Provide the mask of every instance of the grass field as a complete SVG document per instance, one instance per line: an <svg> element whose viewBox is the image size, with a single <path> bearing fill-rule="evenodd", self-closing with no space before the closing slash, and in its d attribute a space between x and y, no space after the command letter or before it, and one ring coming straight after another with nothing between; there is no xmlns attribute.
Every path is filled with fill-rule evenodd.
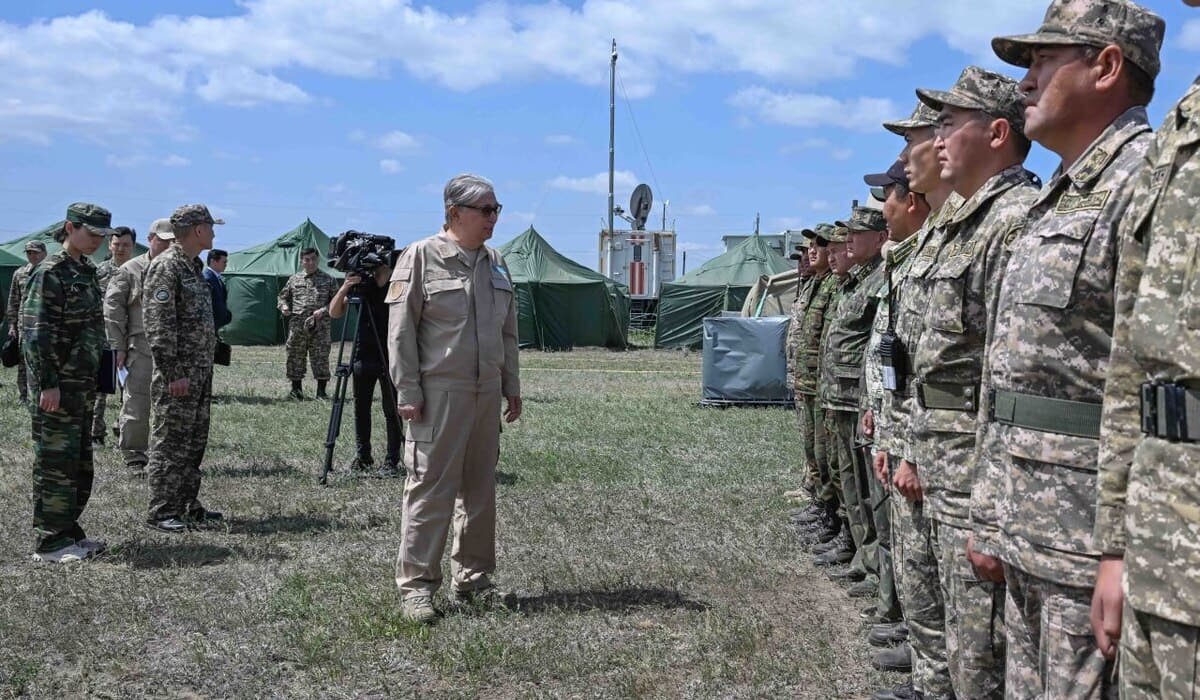
<svg viewBox="0 0 1200 700"><path fill-rule="evenodd" d="M870 670L855 603L809 563L785 517L789 507L779 494L794 483L793 420L785 409L700 409L698 355L681 353L584 351L521 355L526 415L505 430L499 470L498 582L520 599L517 611L484 612L437 601L449 614L430 630L403 621L392 575L400 523L401 482L354 479L344 471L353 447L353 423L347 416L330 487L315 485L330 404L287 401L282 348L235 348L235 366L217 369L212 431L201 498L228 519L218 528L173 537L143 528L148 487L123 473L117 453L99 452L95 493L82 522L91 536L108 539L111 553L98 560L65 567L31 563L29 417L15 400L14 372L3 370L0 394L0 696L61 697L692 697L859 697L898 680ZM376 424L376 459L381 457L382 425Z"/></svg>

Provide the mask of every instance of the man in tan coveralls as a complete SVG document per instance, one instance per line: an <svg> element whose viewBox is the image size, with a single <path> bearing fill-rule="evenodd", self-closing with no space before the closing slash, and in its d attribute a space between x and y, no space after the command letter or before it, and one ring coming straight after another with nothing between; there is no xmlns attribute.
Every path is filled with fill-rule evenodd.
<svg viewBox="0 0 1200 700"><path fill-rule="evenodd" d="M440 564L453 515L455 542L451 552L453 587L460 599L480 599L495 591L490 577L495 567L495 469L499 455L500 407L502 395L508 403L503 416L508 423L518 419L522 409L518 371L517 313L512 282L501 254L483 244L491 235L501 209L491 183L475 175L459 175L447 182L444 192L446 226L437 234L408 246L398 262L388 289L390 370L396 388L399 414L407 423L403 460L408 475L404 493L401 541L395 572L406 618L428 624L438 617L431 600L442 580Z"/></svg>
<svg viewBox="0 0 1200 700"><path fill-rule="evenodd" d="M105 332L108 343L117 352L117 365L129 371L123 387L123 397L119 419L119 435L118 446L122 451L125 464L134 476L142 476L148 459L151 401L152 357L143 322L142 301L143 278L151 259L166 250L175 239L169 218L154 221L148 235L148 252L136 257L122 265L114 272L104 295Z"/></svg>

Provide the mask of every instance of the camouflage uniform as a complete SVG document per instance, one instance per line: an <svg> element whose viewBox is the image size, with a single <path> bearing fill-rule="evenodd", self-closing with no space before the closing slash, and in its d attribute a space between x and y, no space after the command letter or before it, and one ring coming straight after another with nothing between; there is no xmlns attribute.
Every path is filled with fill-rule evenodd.
<svg viewBox="0 0 1200 700"><path fill-rule="evenodd" d="M210 288L202 276L203 265L199 258L190 258L178 243L172 243L169 248L149 263L143 283L144 325L153 360L151 391L153 406L153 424L147 474L151 493L149 520L183 519L205 512L198 499L201 480L200 466L206 449L209 427L213 359L216 340ZM184 226L202 223L195 204L177 209L171 218L172 225ZM189 380L188 393L183 396L170 396L167 385L179 379Z"/></svg>
<svg viewBox="0 0 1200 700"><path fill-rule="evenodd" d="M867 468L860 450L856 449L864 356L878 302L876 294L883 281L882 259L878 256L869 262L855 266L842 281L838 302L827 324L830 329L823 340L821 364L823 405L827 411L827 426L832 426L831 443L836 449L836 466L841 492L844 515L857 551L850 567L874 577L878 576L878 540L870 505ZM839 224L838 235L845 237L846 229ZM879 217L878 210L855 209L856 218L860 210L871 211ZM831 457L831 473L835 463Z"/></svg>
<svg viewBox="0 0 1200 700"><path fill-rule="evenodd" d="M1148 154L1120 229L1121 257L1116 286L1116 319L1103 406L1094 548L1107 555L1124 556L1126 607L1120 639L1121 695L1127 698L1196 697L1200 650L1200 493L1196 488L1200 464L1195 417L1196 377L1200 377L1200 268L1196 261L1196 234L1200 212L1200 155L1200 78L1165 119ZM1163 436L1167 416L1160 414L1143 435L1138 392L1144 382L1168 382L1171 389L1182 389L1188 427L1185 439ZM1165 387L1153 389L1156 401L1165 399Z"/></svg>
<svg viewBox="0 0 1200 700"><path fill-rule="evenodd" d="M973 698L1004 696L1004 654L1003 623L1004 585L979 580L964 552L970 531L969 505L976 478L975 459L977 415L988 407L982 385L984 352L992 333L996 295L1007 258L1004 250L1023 229L1026 214L1036 195L1038 178L1017 163L995 174L976 190L945 223L944 236L933 264L910 269L910 279L928 298L921 338L912 351L914 391L909 441L925 496L926 514L933 522L931 539L937 558L946 613L946 645L953 688L958 696ZM1023 98L1011 79L973 66L966 68L950 92L918 90L919 97L932 108L940 110L943 105L983 111L1007 119L1015 130L1023 127Z"/></svg>
<svg viewBox="0 0 1200 700"><path fill-rule="evenodd" d="M999 298L995 331L988 358L990 388L996 392L992 420L980 423L979 482L971 500L976 549L1004 560L1008 585L1006 628L1008 652L1006 683L1016 697L1051 696L1100 697L1110 669L1094 643L1090 620L1091 593L1100 554L1092 542L1100 410L1111 344L1114 275L1117 265L1117 226L1130 200L1135 168L1142 162L1152 137L1144 108L1137 107L1120 116L1065 173L1057 171L1031 210L1025 234L1013 244ZM1071 420L1071 414L1095 414L1092 420Z"/></svg>
<svg viewBox="0 0 1200 700"><path fill-rule="evenodd" d="M86 537L78 521L89 500L93 483L93 461L89 430L101 352L104 346L102 306L93 264L83 255L76 261L64 249L44 260L30 276L22 318L22 350L28 369L35 459L33 469L34 526L37 552L51 552L78 542ZM67 220L107 232L111 219L109 212L94 205L79 203L69 206ZM60 389L60 409L46 412L37 404L42 390Z"/></svg>
<svg viewBox="0 0 1200 700"><path fill-rule="evenodd" d="M887 417L883 410L883 402L890 399L890 393L884 389L881 362L878 347L881 336L894 326L894 315L888 310L893 285L907 267L907 262L917 242L916 235L911 237L893 245L886 255L883 271L882 283L876 293L877 309L865 356L862 411L871 410L874 420L873 448L869 451L887 451L891 433ZM898 618L901 614L899 591L903 574L903 563L896 546L893 500L905 500L899 494L891 495L874 476L872 468L868 468L870 502L879 543L879 596L876 607L883 619Z"/></svg>
<svg viewBox="0 0 1200 700"><path fill-rule="evenodd" d="M836 303L837 277L827 270L822 276L814 276L809 288L811 296L800 325L801 340L797 352L797 362L806 372L794 378L794 389L797 405L803 405L807 420L802 421L802 440L808 472L808 481L815 486L814 496L818 502L834 506L841 500L830 470L829 443L830 439L826 427L826 413L818 396L820 368L820 349L824 332L828 325L825 321L829 309Z"/></svg>
<svg viewBox="0 0 1200 700"><path fill-rule="evenodd" d="M291 276L278 296L278 307L282 310L286 306L290 311L288 321L286 373L289 380L296 381L302 380L305 375L305 357L309 358L313 375L318 381L327 381L330 376L329 359L331 348L330 330L331 322L327 314L318 320L311 319L313 313L320 309L327 309L340 284L330 275L319 269L310 275L302 271Z"/></svg>
<svg viewBox="0 0 1200 700"><path fill-rule="evenodd" d="M93 408L93 418L91 426L91 435L93 440L103 442L106 434L105 422L106 394L97 392ZM118 266L110 259L99 264L96 268L96 277L100 290L101 299L103 300L108 288L109 283Z"/></svg>
<svg viewBox="0 0 1200 700"><path fill-rule="evenodd" d="M15 271L12 278L9 293L7 308L7 313L11 326L17 330L17 336L20 340L22 320L22 311L27 295L30 278L34 271L35 267L27 263ZM20 395L24 397L28 396L28 384L26 364L23 360L17 364L17 386Z"/></svg>
<svg viewBox="0 0 1200 700"><path fill-rule="evenodd" d="M944 604L932 538L932 523L927 519L924 501L913 503L897 494L891 500L894 509L895 557L901 561L900 593L904 617L909 629L909 641L912 651L914 688L929 698L953 698L946 651ZM940 209L931 211L923 227L914 235L915 247L895 276L896 336L906 349L910 359L922 332L927 300L923 289L911 283L912 269L926 270L936 259L944 230L943 225L962 203L961 197L952 193ZM907 400L911 394L912 376L901 392L889 392L880 406L887 432L886 441L893 473L901 458L916 463L907 440L912 406Z"/></svg>
<svg viewBox="0 0 1200 700"><path fill-rule="evenodd" d="M1100 556L1092 540L1101 408L1111 346L1114 308L1113 287L1120 245L1117 229L1129 206L1134 180L1152 140L1144 107L1133 107L1113 121L1064 173L1060 166L1031 209L1025 234L1013 244L998 300L995 333L989 350L987 383L994 392L992 415L981 419L978 469L981 476L972 501L976 550L1004 560L1006 581L1007 692L1017 697L1101 698L1116 694L1109 684L1113 666L1097 649L1090 619L1092 592ZM1113 42L1149 75L1155 76L1165 23L1157 16L1125 0L1053 0L1038 34L995 38L996 54L1018 66L1029 67L1033 47L1062 44L1065 34L1075 43L1100 48Z"/></svg>
<svg viewBox="0 0 1200 700"><path fill-rule="evenodd" d="M807 275L799 278L795 298L789 312L790 320L785 346L787 366L786 385L793 391L795 415L800 438L802 460L801 465L801 486L811 494L815 493L816 484L808 478L812 467L806 458L809 452L808 443L811 439L811 431L806 426L811 424L812 416L802 399L795 393L797 382L803 382L804 369L797 364L797 357L801 337L800 333L805 310L811 298L813 287L813 276Z"/></svg>
<svg viewBox="0 0 1200 700"><path fill-rule="evenodd" d="M123 451L126 466L141 469L146 465L149 442L149 425L151 401L152 357L143 322L143 280L151 259L147 253L136 257L121 266L112 279L104 298L106 337L113 350L126 353L125 366L128 372L124 388L119 425L118 447Z"/></svg>

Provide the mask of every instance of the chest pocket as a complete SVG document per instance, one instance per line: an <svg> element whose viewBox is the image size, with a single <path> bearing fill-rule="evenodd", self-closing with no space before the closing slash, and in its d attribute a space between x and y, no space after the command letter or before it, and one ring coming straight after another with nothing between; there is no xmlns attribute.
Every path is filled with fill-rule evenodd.
<svg viewBox="0 0 1200 700"><path fill-rule="evenodd" d="M438 278L432 279L426 278L424 282L425 304L423 315L436 319L449 320L463 319L467 316L468 307L465 283L462 278Z"/></svg>
<svg viewBox="0 0 1200 700"><path fill-rule="evenodd" d="M914 259L905 276L906 281L905 289L925 289L929 284L928 276L936 260L933 256L922 255ZM923 295L918 292L905 294L901 304L902 308L915 314L922 315L924 305L920 301Z"/></svg>
<svg viewBox="0 0 1200 700"><path fill-rule="evenodd" d="M493 303L497 311L497 314L502 322L507 315L509 306L511 304L513 293L512 285L506 276L493 271L491 275L491 283L493 295Z"/></svg>
<svg viewBox="0 0 1200 700"><path fill-rule="evenodd" d="M1035 232L1026 239L1019 254L1030 256L1025 264L1032 273L1021 278L1014 292L1014 300L1018 303L1044 306L1063 310L1070 304L1083 257L1101 210L1097 209L1079 212L1055 227Z"/></svg>
<svg viewBox="0 0 1200 700"><path fill-rule="evenodd" d="M974 260L970 254L958 254L949 258L929 273L930 285L930 294L927 305L927 323L931 328L952 333L961 333L965 330L963 321L966 283L965 276Z"/></svg>

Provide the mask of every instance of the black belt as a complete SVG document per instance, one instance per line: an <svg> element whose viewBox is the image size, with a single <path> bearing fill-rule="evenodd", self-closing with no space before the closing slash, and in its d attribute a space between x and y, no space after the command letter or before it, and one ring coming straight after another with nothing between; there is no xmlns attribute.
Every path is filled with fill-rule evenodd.
<svg viewBox="0 0 1200 700"><path fill-rule="evenodd" d="M997 422L1046 432L1099 439L1102 404L1073 401L997 390L992 393L992 416Z"/></svg>
<svg viewBox="0 0 1200 700"><path fill-rule="evenodd" d="M1171 441L1196 442L1200 441L1200 391L1174 383L1156 382L1141 384L1141 428L1143 433Z"/></svg>

